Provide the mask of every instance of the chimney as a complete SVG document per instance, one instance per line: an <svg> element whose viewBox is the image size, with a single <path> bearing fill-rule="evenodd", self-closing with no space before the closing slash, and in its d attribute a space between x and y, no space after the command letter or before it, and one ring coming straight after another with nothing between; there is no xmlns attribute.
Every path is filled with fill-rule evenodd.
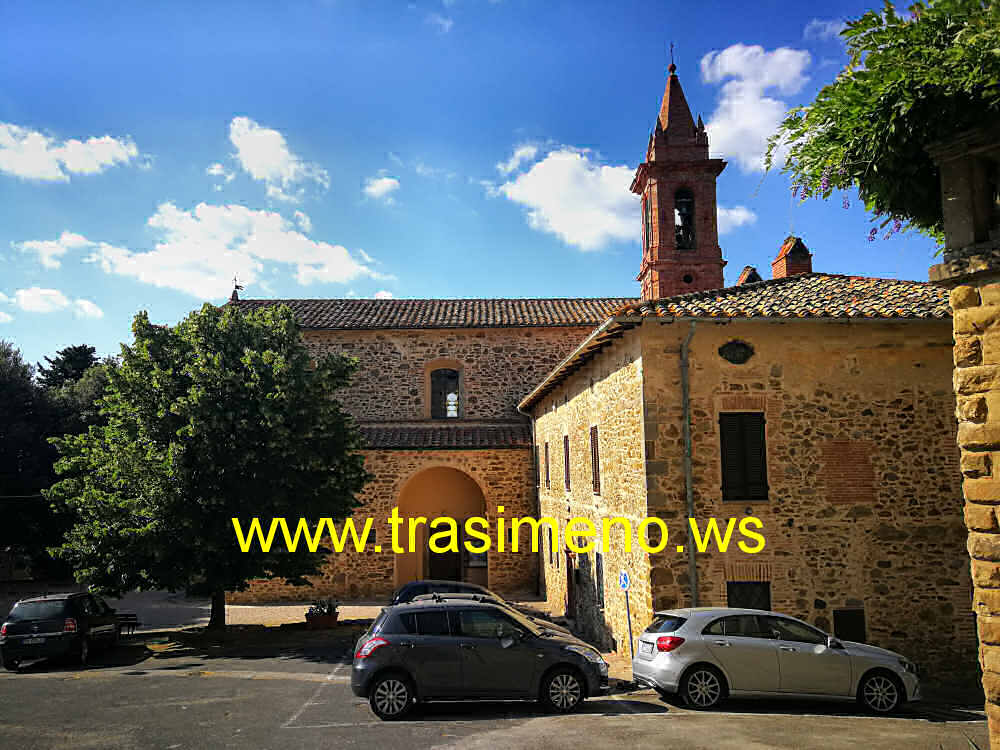
<svg viewBox="0 0 1000 750"><path fill-rule="evenodd" d="M784 240L777 258L771 263L772 273L772 278L777 279L796 275L812 273L811 254L800 237L790 236Z"/></svg>
<svg viewBox="0 0 1000 750"><path fill-rule="evenodd" d="M763 280L755 267L748 265L742 271L737 280L736 285L740 286L745 284L759 282Z"/></svg>

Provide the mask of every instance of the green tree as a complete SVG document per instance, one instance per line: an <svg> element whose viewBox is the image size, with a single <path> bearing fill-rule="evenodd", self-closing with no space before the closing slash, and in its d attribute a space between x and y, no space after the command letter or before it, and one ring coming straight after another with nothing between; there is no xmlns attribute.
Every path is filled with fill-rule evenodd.
<svg viewBox="0 0 1000 750"><path fill-rule="evenodd" d="M899 15L888 1L881 12L870 11L848 24L842 35L848 45L849 63L833 82L822 89L811 104L791 110L769 143L767 165L770 169L782 147L789 148L782 169L805 195L828 198L835 190L856 187L868 210L899 229L903 223L939 239L943 233L939 174L925 147L1000 116L1000 4L994 0L932 0L911 6L909 14Z"/></svg>
<svg viewBox="0 0 1000 750"><path fill-rule="evenodd" d="M213 596L210 626L225 625L225 590L244 590L253 577L281 577L293 583L305 583L303 576L316 572L324 553L239 551L231 518L247 519L345 517L357 504L356 495L366 481L356 425L333 398L357 366L353 360L330 354L312 364L291 311L285 306L246 312L231 306L220 308L206 305L174 327L152 325L144 312L133 320L134 345L122 347L121 361L107 365L108 385L101 409L107 424L91 425L86 434L55 439L62 457L56 467L62 478L48 493L54 501L67 503L80 518L57 553L72 562L79 579L113 594L131 589L163 588Z"/></svg>
<svg viewBox="0 0 1000 750"><path fill-rule="evenodd" d="M95 348L87 345L76 345L59 350L54 358L45 357L48 367L38 364L38 376L40 384L45 388L58 388L69 382L79 381L87 370L99 362L95 354Z"/></svg>
<svg viewBox="0 0 1000 750"><path fill-rule="evenodd" d="M51 403L35 382L33 368L24 361L20 352L11 342L0 340L0 513L4 514L0 527L0 548L26 565L37 576L60 576L66 573L54 564L45 549L47 545L57 544L67 527L65 515L50 508L40 492L54 480L53 465L57 452L45 441L56 419Z"/></svg>

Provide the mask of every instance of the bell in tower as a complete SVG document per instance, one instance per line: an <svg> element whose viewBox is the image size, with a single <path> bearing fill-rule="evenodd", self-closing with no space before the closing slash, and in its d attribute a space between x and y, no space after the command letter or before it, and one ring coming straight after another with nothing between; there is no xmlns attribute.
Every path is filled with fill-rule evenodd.
<svg viewBox="0 0 1000 750"><path fill-rule="evenodd" d="M676 74L676 67L672 62L660 110L649 139L645 161L639 165L631 189L641 197L643 224L643 253L639 276L643 299L657 299L674 295L723 287L724 260L718 242L716 203L716 179L726 165L725 160L709 158L708 136L700 116L695 124Z"/></svg>

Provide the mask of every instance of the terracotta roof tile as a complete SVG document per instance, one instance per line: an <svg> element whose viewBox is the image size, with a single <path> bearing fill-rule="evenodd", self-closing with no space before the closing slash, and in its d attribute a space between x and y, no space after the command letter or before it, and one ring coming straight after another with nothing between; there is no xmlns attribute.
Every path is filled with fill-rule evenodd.
<svg viewBox="0 0 1000 750"><path fill-rule="evenodd" d="M291 308L305 329L391 329L586 326L596 325L605 319L617 308L637 301L630 298L460 299L340 299L239 300L228 302L246 309L285 304Z"/></svg>
<svg viewBox="0 0 1000 750"><path fill-rule="evenodd" d="M947 290L922 282L816 273L811 273L676 296L654 301L630 302L615 311L615 315L630 316L733 318L801 318L944 319L950 316Z"/></svg>
<svg viewBox="0 0 1000 750"><path fill-rule="evenodd" d="M369 425L359 427L368 449L472 449L495 448L528 448L532 444L529 426L518 424L484 426L451 424L418 426L414 425Z"/></svg>

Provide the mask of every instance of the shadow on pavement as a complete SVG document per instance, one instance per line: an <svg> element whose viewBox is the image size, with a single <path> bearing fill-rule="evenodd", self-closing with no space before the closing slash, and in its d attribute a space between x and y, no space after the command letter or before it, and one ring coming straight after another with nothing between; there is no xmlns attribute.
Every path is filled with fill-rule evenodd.
<svg viewBox="0 0 1000 750"><path fill-rule="evenodd" d="M432 703L417 705L406 721L428 722L465 721L494 721L500 719L528 719L561 715L547 711L535 702L468 701L464 702ZM579 710L566 716L608 716L650 714L666 714L670 710L665 706L650 702L635 700L597 700L586 700Z"/></svg>
<svg viewBox="0 0 1000 750"><path fill-rule="evenodd" d="M827 701L803 699L799 700L739 699L733 698L721 704L715 713L741 713L763 715L810 715L879 718L879 716L863 708L853 701ZM906 703L900 710L884 717L896 719L915 719L934 722L976 722L986 720L982 704L977 706L962 702L941 701ZM660 701L675 708L686 708L676 696L660 696Z"/></svg>

